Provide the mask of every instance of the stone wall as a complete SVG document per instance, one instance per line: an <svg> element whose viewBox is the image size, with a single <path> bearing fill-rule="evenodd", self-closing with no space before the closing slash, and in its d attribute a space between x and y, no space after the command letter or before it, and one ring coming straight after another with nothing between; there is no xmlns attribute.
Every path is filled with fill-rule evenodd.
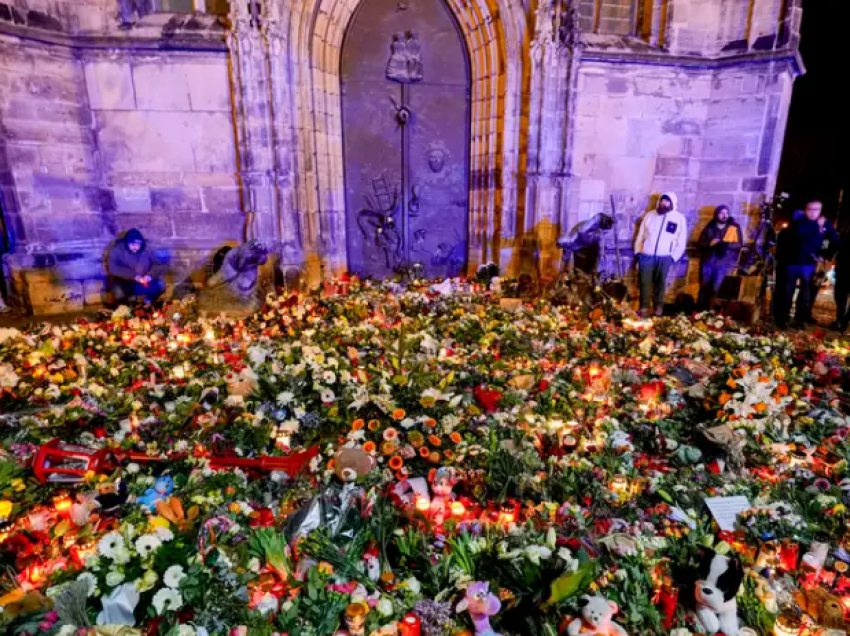
<svg viewBox="0 0 850 636"><path fill-rule="evenodd" d="M255 16L244 2L232 4L229 20L203 14L161 13L127 19L117 0L0 0L0 174L4 211L16 245L5 269L24 307L40 312L72 309L103 299L102 251L125 229L138 226L163 255L163 268L172 284L198 274L214 249L248 235L281 242L281 262L304 268L314 283L346 269L346 249L339 65L342 38L361 0L263 0ZM618 202L620 242L627 259L635 224L660 191L675 190L695 239L716 204L727 203L742 221L773 188L793 81L802 68L797 55L801 0L581 0L531 4L523 0L448 0L470 54L471 87L469 265L496 259L507 273L553 270L559 261L554 241L574 223L609 208L612 193ZM693 286L696 270L682 264L671 293Z"/></svg>

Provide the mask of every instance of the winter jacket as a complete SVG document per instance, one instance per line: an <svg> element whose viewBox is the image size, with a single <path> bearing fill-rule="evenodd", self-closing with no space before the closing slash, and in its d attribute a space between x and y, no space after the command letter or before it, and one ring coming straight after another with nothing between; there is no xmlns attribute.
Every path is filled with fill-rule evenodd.
<svg viewBox="0 0 850 636"><path fill-rule="evenodd" d="M152 257L146 249L146 244L141 234L138 230L133 229L128 231L123 238L115 243L109 254L107 265L109 274L112 278L127 280L135 280L136 276L144 276L149 274L153 265ZM141 241L142 247L138 253L132 253L127 246L129 242Z"/></svg>
<svg viewBox="0 0 850 636"><path fill-rule="evenodd" d="M831 223L827 221L822 228L816 221L812 221L804 216L793 221L791 225L780 233L777 245L777 260L784 265L816 265L816 257L822 258L827 257L839 247L839 237Z"/></svg>
<svg viewBox="0 0 850 636"><path fill-rule="evenodd" d="M712 219L703 230L699 239L699 245L702 250L703 258L716 260L731 264L737 263L742 246L743 235L741 227L731 217L726 224L721 227L716 219ZM725 242L724 238L731 227L737 231L737 242ZM712 247L711 242L716 239L720 241Z"/></svg>
<svg viewBox="0 0 850 636"><path fill-rule="evenodd" d="M679 260L685 252L688 237L685 217L677 209L677 196L671 192L663 194L673 203L673 209L665 214L661 214L654 210L645 214L639 230L635 244L635 253L652 256L671 256L674 262Z"/></svg>

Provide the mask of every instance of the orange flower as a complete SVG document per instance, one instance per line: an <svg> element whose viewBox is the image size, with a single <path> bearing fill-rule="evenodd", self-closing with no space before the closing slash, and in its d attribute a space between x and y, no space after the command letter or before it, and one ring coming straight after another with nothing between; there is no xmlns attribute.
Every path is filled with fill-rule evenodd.
<svg viewBox="0 0 850 636"><path fill-rule="evenodd" d="M424 443L424 438L423 434L418 431L409 431L407 435L408 442L413 446L417 448L422 446Z"/></svg>
<svg viewBox="0 0 850 636"><path fill-rule="evenodd" d="M426 418L428 419L424 420L423 424L426 428L430 429L435 427L437 423L435 419L431 418Z"/></svg>
<svg viewBox="0 0 850 636"><path fill-rule="evenodd" d="M381 450L382 454L387 455L391 455L397 451L399 447L398 444L392 441L385 441L381 446Z"/></svg>
<svg viewBox="0 0 850 636"><path fill-rule="evenodd" d="M400 409L395 409L392 413L392 418L397 421L399 421L405 418L406 414L405 410L398 408Z"/></svg>
<svg viewBox="0 0 850 636"><path fill-rule="evenodd" d="M434 435L429 435L428 440L428 441L432 446L436 446L437 447L441 446L441 440L438 436Z"/></svg>
<svg viewBox="0 0 850 636"><path fill-rule="evenodd" d="M380 428L380 422L374 419L369 421L368 425L368 429L373 432L378 431Z"/></svg>
<svg viewBox="0 0 850 636"><path fill-rule="evenodd" d="M398 480L401 481L405 479L409 476L409 472L407 468L403 467L396 471L395 475Z"/></svg>
<svg viewBox="0 0 850 636"><path fill-rule="evenodd" d="M788 395L789 391L788 387L784 382L777 387L777 390L780 396L784 396Z"/></svg>
<svg viewBox="0 0 850 636"><path fill-rule="evenodd" d="M391 441L395 440L398 436L398 430L392 427L390 427L383 431L383 439L387 441Z"/></svg>
<svg viewBox="0 0 850 636"><path fill-rule="evenodd" d="M365 423L363 419L356 419L352 424L352 430L355 431L361 430L365 425Z"/></svg>
<svg viewBox="0 0 850 636"><path fill-rule="evenodd" d="M719 398L719 401L721 405L725 405L732 397L732 395L725 392L722 392Z"/></svg>
<svg viewBox="0 0 850 636"><path fill-rule="evenodd" d="M423 446L419 449L419 453L422 458L428 458L430 454L430 450L427 446Z"/></svg>
<svg viewBox="0 0 850 636"><path fill-rule="evenodd" d="M766 411L767 409L767 405L761 402L754 405L754 410L758 413L762 413Z"/></svg>
<svg viewBox="0 0 850 636"><path fill-rule="evenodd" d="M758 379L759 382L765 383L769 382L769 377L765 375L761 375Z"/></svg>
<svg viewBox="0 0 850 636"><path fill-rule="evenodd" d="M727 381L726 384L728 387L733 388L733 389L737 387L737 383L734 379L730 377Z"/></svg>
<svg viewBox="0 0 850 636"><path fill-rule="evenodd" d="M403 465L403 460L400 456L396 455L391 457L389 461L389 466L392 470L396 471L400 469Z"/></svg>
<svg viewBox="0 0 850 636"><path fill-rule="evenodd" d="M372 453L376 450L376 446L375 442L371 441L367 441L363 446L363 450L368 453Z"/></svg>
<svg viewBox="0 0 850 636"><path fill-rule="evenodd" d="M441 456L439 452L437 451L432 451L429 456L429 460L431 463L435 463L435 464L440 462Z"/></svg>
<svg viewBox="0 0 850 636"><path fill-rule="evenodd" d="M335 458L331 458L328 463L327 465L327 469L329 470L333 470L335 466L336 461Z"/></svg>
<svg viewBox="0 0 850 636"><path fill-rule="evenodd" d="M450 449L449 451L448 449L444 451L444 457L448 460L453 460L454 458L454 454Z"/></svg>
<svg viewBox="0 0 850 636"><path fill-rule="evenodd" d="M453 443L457 444L461 443L462 439L461 435L457 432L455 431L450 434L450 438Z"/></svg>

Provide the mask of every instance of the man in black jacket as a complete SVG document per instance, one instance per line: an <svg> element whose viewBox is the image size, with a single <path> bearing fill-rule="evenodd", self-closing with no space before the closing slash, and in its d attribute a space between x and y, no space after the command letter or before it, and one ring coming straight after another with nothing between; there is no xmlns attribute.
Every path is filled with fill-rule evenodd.
<svg viewBox="0 0 850 636"><path fill-rule="evenodd" d="M845 225L840 236L840 245L837 252L835 266L835 274L834 297L836 305L836 320L829 326L835 330L844 332L850 323L850 309L847 304L850 299L850 225Z"/></svg>
<svg viewBox="0 0 850 636"><path fill-rule="evenodd" d="M153 260L150 254L146 249L146 242L140 231L135 228L127 231L124 237L116 242L109 254L108 261L108 273L111 279L112 292L116 302L126 302L136 300L142 300L149 302L157 299L166 290L166 283L160 278L156 278L151 275L153 267Z"/></svg>
<svg viewBox="0 0 850 636"><path fill-rule="evenodd" d="M793 220L788 228L782 231L777 244L777 266L784 274L782 282L777 276L776 296L774 305L776 325L780 328L786 328L795 291L799 281L800 287L796 304L795 327L804 328L809 319L812 305L810 300L812 281L818 263L823 260L822 252L825 240L832 246L837 246L840 241L836 232L830 222L819 222L823 207L821 201L812 201L806 207L804 215Z"/></svg>
<svg viewBox="0 0 850 636"><path fill-rule="evenodd" d="M700 289L698 303L700 310L708 310L712 308L718 292L724 280L731 270L737 267L739 257L742 246L742 231L737 222L731 218L728 206L722 205L715 209L713 218L702 231L699 240L699 245L702 251L702 260L700 272Z"/></svg>

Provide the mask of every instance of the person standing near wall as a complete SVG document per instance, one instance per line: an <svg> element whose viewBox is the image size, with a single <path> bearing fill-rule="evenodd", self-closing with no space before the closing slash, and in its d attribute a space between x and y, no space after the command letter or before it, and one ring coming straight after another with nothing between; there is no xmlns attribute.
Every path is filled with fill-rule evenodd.
<svg viewBox="0 0 850 636"><path fill-rule="evenodd" d="M715 209L713 218L702 231L699 240L699 245L702 251L702 260L700 272L700 288L698 304L701 310L711 310L722 284L729 272L737 266L742 246L742 230L736 221L731 217L728 206L722 205Z"/></svg>
<svg viewBox="0 0 850 636"><path fill-rule="evenodd" d="M672 192L662 194L656 209L647 213L642 220L635 244L635 251L638 261L640 288L640 314L645 317L650 315L652 304L655 316L662 316L668 271L671 265L679 260L685 252L687 241L687 230L685 217L677 210L677 196Z"/></svg>
<svg viewBox="0 0 850 636"><path fill-rule="evenodd" d="M809 320L812 303L810 299L813 280L818 263L823 262L823 247L826 240L833 246L839 246L839 237L830 222L819 222L823 208L821 201L813 201L806 205L804 216L793 219L789 227L781 233L778 243L777 254L778 269L782 270L783 276L777 276L777 285L774 305L775 313L774 319L778 328L787 327L795 290L799 281L800 288L797 299L794 326L803 329Z"/></svg>

